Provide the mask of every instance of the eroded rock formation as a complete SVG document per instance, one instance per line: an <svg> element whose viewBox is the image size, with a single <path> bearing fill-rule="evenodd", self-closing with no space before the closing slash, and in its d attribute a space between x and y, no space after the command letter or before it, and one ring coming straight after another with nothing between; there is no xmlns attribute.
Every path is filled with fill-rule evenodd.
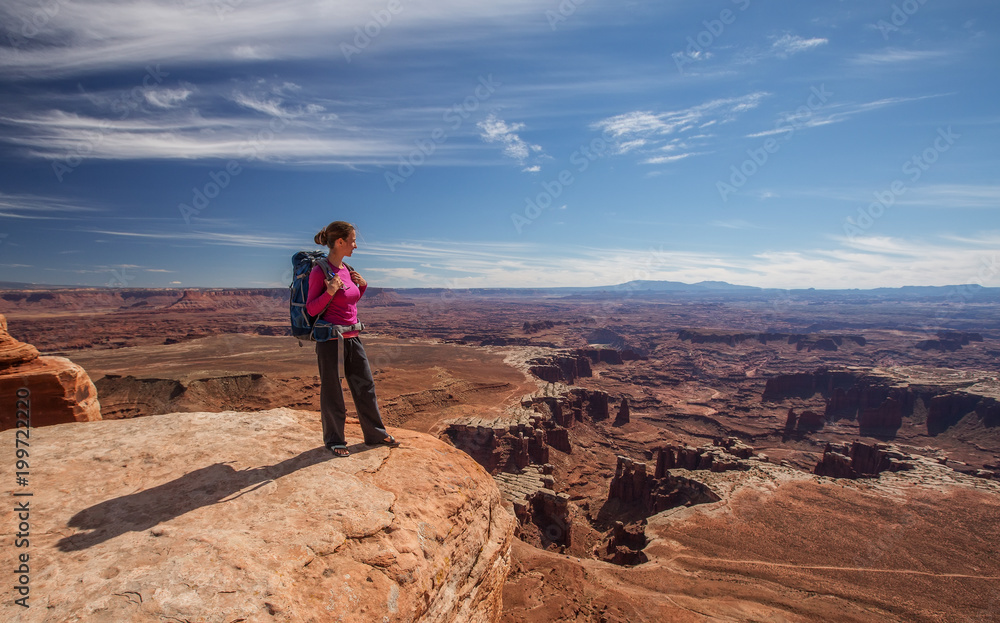
<svg viewBox="0 0 1000 623"><path fill-rule="evenodd" d="M651 474L646 463L622 456L618 456L616 471L609 488L608 502L623 506L630 506L639 510L647 517L665 510L686 504L694 504L719 501L719 496L701 482L680 474L672 474L668 469L658 476L659 469ZM661 463L658 458L657 467Z"/></svg>
<svg viewBox="0 0 1000 623"><path fill-rule="evenodd" d="M645 533L645 519L627 525L621 521L616 521L603 546L602 558L607 561L619 565L632 566L647 562L648 558L643 550L647 544Z"/></svg>
<svg viewBox="0 0 1000 623"><path fill-rule="evenodd" d="M464 451L492 474L500 472L517 472L532 464L547 464L549 459L548 432L544 424L546 420L543 415L529 411L523 411L511 419L500 418L486 419L476 417L460 418L449 422L444 433L456 447Z"/></svg>
<svg viewBox="0 0 1000 623"><path fill-rule="evenodd" d="M570 354L563 355L559 354L535 359L528 362L530 371L539 378L547 382L573 384L578 377L591 377L593 373L590 365L590 361L586 356Z"/></svg>
<svg viewBox="0 0 1000 623"><path fill-rule="evenodd" d="M615 474L610 484L608 500L642 509L647 516L684 504L694 504L718 501L719 497L710 488L686 475L671 472L678 469L691 471L704 470L715 472L750 469L751 463L747 460L754 456L754 449L734 438L714 439L713 444L697 447L670 445L654 449L653 454L655 462L652 469L645 463L623 456L618 456Z"/></svg>
<svg viewBox="0 0 1000 623"><path fill-rule="evenodd" d="M546 464L541 466L531 466L517 473L499 473L494 476L506 501L511 505L518 524L515 535L522 540L544 549L555 548L561 549L572 545L572 525L569 516L569 498L567 494L554 491L553 465Z"/></svg>
<svg viewBox="0 0 1000 623"><path fill-rule="evenodd" d="M884 471L895 472L912 469L911 457L903 453L893 446L885 444L868 444L860 442L855 442L848 444L827 444L823 456L814 469L814 474L838 478L875 478Z"/></svg>
<svg viewBox="0 0 1000 623"><path fill-rule="evenodd" d="M6 318L0 314L0 398L5 406L0 412L0 430L15 428L17 419L15 404L19 397L28 397L31 427L47 426L58 423L101 420L101 413L96 389L84 369L63 357L40 356L34 346L21 342L8 334Z"/></svg>
<svg viewBox="0 0 1000 623"><path fill-rule="evenodd" d="M616 416L615 423L616 426L620 426L630 422L630 409L627 396L622 396L621 402Z"/></svg>

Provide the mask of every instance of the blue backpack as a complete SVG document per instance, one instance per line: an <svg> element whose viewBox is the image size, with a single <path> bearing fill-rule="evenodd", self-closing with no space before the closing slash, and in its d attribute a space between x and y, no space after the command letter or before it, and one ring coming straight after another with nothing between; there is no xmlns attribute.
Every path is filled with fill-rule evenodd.
<svg viewBox="0 0 1000 623"><path fill-rule="evenodd" d="M309 315L306 310L309 277L315 265L320 265L328 279L332 277L326 253L319 251L300 251L292 257L293 271L292 281L290 285L290 315L292 336L300 340L304 340L321 342L336 338L343 332L363 329L363 323L347 326L334 324L322 319L326 307L316 316ZM349 271L354 270L345 263Z"/></svg>

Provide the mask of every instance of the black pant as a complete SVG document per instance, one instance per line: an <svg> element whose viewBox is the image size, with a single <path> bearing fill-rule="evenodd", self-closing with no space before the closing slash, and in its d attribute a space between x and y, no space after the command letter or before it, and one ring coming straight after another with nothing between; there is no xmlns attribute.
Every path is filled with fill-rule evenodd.
<svg viewBox="0 0 1000 623"><path fill-rule="evenodd" d="M389 436L381 419L376 397L374 382L366 354L359 337L343 338L345 374L352 396L366 444L379 443ZM324 444L328 447L335 445L346 445L344 434L346 415L346 408L338 372L338 340L334 339L324 342L316 342L316 349L321 385L320 395L321 417Z"/></svg>

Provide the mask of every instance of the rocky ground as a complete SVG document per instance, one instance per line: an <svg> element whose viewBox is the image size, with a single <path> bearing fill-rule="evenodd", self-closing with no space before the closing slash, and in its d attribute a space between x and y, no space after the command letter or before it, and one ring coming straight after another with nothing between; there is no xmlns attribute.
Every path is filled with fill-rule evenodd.
<svg viewBox="0 0 1000 623"><path fill-rule="evenodd" d="M508 571L513 518L501 510L499 495L489 475L464 454L429 436L404 430L397 433L401 448L365 447L356 421L346 428L351 457L335 458L319 443L320 433L314 414L286 409L257 412L179 413L124 420L55 425L33 430L29 492L26 518L30 543L16 551L29 556L26 568L27 609L6 598L0 605L0 618L6 621L43 622L203 621L207 622L408 621L495 621L500 611L503 581ZM10 503L0 514L2 539L12 545L19 515ZM1 475L6 483L14 481L13 462L4 462ZM0 432L3 447L13 447L14 430ZM16 568L8 556L14 547L4 553L5 567Z"/></svg>

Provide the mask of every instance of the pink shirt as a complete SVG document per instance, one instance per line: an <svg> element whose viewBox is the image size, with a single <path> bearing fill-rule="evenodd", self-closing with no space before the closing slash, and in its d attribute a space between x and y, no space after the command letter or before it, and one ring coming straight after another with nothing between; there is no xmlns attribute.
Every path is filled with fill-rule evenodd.
<svg viewBox="0 0 1000 623"><path fill-rule="evenodd" d="M331 264L331 272L339 276L344 284L343 288L337 291L322 317L325 320L338 325L351 325L357 323L357 303L365 291L367 286L358 287L351 279L347 265L343 264L338 271ZM331 298L326 292L325 277L323 269L317 264L310 273L306 307L307 314L314 315L321 313ZM344 336L356 335L356 331Z"/></svg>

